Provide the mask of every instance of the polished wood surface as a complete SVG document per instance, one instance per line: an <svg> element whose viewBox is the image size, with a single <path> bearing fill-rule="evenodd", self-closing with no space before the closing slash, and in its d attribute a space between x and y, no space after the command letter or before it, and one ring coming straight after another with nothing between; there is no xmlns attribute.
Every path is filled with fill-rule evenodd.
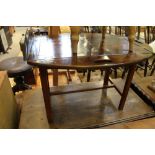
<svg viewBox="0 0 155 155"><path fill-rule="evenodd" d="M105 49L108 49L103 53L106 55L108 55L111 60L111 62L104 62L96 63L96 59L102 58L103 52L99 50L102 35L100 34L88 33L86 34L81 34L79 40L80 41L73 40L73 42L70 38L70 34L63 34L61 35L57 38L51 39L45 36L43 36L35 37L30 40L29 55L28 63L33 65L40 66L44 66L48 68L60 68L64 69L69 68L75 69L80 68L93 68L116 67L130 64L137 63L152 56L152 49L147 44L143 44L138 42L134 42L133 53L129 53L129 43L127 38L125 37L114 36L110 35L106 35L105 40Z"/></svg>
<svg viewBox="0 0 155 155"><path fill-rule="evenodd" d="M123 110L125 103L128 93L130 86L134 73L136 66L137 65L132 65L129 69L128 73L124 87L122 95L123 96L120 101L119 108L118 106L119 110Z"/></svg>
<svg viewBox="0 0 155 155"><path fill-rule="evenodd" d="M107 88L107 86L109 77L110 67L128 66L129 70L127 78L125 84L123 92L121 95L120 105L119 106L119 110L123 110L128 92L132 79L136 64L152 56L152 49L148 45L137 42L135 42L131 52L128 40L126 37L121 37L109 35L106 35L104 41L104 48L107 50L100 50L100 46L103 39L101 34L91 34L81 34L79 37L79 41L76 39L70 39L70 34L64 34L59 36L58 38L50 39L48 37L44 36L35 37L30 40L29 55L28 63L35 66L39 67L43 94L47 113L48 121L51 122L51 118L50 115L53 111L50 105L50 93L48 80L47 73L47 68L54 69L78 69L82 68L89 69L106 69L106 72L104 80L104 85L103 89ZM102 55L106 55L110 58L110 62L101 58L105 57ZM51 108L51 110L48 109Z"/></svg>

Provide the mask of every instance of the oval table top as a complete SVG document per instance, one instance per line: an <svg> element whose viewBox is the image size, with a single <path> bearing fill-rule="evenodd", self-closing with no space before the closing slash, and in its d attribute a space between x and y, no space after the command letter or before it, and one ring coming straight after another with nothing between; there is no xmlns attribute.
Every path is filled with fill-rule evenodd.
<svg viewBox="0 0 155 155"><path fill-rule="evenodd" d="M105 40L104 53L101 49L100 51L101 33L81 33L79 36L79 40L71 40L69 32L65 34L62 34L57 38L52 39L47 36L34 36L29 39L27 60L29 64L36 66L57 69L68 69L91 68L96 68L96 69L112 67L118 67L132 64L136 64L140 62L153 56L152 48L148 44L144 44L136 40L134 43L133 53L129 52L129 45L128 38L120 36L112 35L106 35ZM102 59L106 54L109 58L109 60Z"/></svg>

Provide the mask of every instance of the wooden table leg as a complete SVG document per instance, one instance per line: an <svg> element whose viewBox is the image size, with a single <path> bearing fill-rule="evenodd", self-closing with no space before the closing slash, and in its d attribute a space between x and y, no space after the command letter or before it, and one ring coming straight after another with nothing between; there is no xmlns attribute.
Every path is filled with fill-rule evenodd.
<svg viewBox="0 0 155 155"><path fill-rule="evenodd" d="M40 76L42 88L43 95L45 104L46 112L48 120L48 122L51 122L51 107L50 103L51 105L50 96L50 90L48 78L48 73L46 68L39 68L40 74Z"/></svg>
<svg viewBox="0 0 155 155"><path fill-rule="evenodd" d="M53 86L58 86L58 69L53 69Z"/></svg>
<svg viewBox="0 0 155 155"><path fill-rule="evenodd" d="M92 70L88 69L87 80L88 83L90 80L91 75L91 71Z"/></svg>
<svg viewBox="0 0 155 155"><path fill-rule="evenodd" d="M111 69L109 68L105 70L105 74L104 79L103 87L106 86L104 87L108 86L109 78L110 72L111 74ZM107 89L103 89L102 93L104 93L107 97Z"/></svg>
<svg viewBox="0 0 155 155"><path fill-rule="evenodd" d="M67 81L68 83L72 81L71 75L69 70L68 68L66 73L67 79Z"/></svg>
<svg viewBox="0 0 155 155"><path fill-rule="evenodd" d="M110 68L109 68L105 70L105 73L103 86L107 86L108 85L109 77L111 70Z"/></svg>
<svg viewBox="0 0 155 155"><path fill-rule="evenodd" d="M138 32L137 37L138 41L140 38L141 26L137 26Z"/></svg>
<svg viewBox="0 0 155 155"><path fill-rule="evenodd" d="M125 103L128 93L130 87L133 77L136 66L137 65L133 65L129 67L128 75L127 76L123 91L120 102L118 109L121 110L123 110Z"/></svg>

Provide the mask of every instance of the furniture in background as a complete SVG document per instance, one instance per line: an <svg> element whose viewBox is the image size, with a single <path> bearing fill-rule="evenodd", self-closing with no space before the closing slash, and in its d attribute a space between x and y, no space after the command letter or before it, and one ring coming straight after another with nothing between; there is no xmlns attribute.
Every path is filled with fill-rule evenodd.
<svg viewBox="0 0 155 155"><path fill-rule="evenodd" d="M60 33L60 26L49 26L48 29L48 36L51 38L58 37L58 36Z"/></svg>
<svg viewBox="0 0 155 155"><path fill-rule="evenodd" d="M145 26L141 27L143 26L138 26L137 29L138 32L137 35L138 33L137 38L138 39L137 42L140 38L140 33L143 33L144 35L144 39L146 44L149 44L155 40L155 27L153 26ZM153 61L151 65L149 62L149 60L147 60L137 65L137 69L141 69L144 70L144 78L147 74L147 70L149 69L152 69L153 67Z"/></svg>
<svg viewBox="0 0 155 155"><path fill-rule="evenodd" d="M14 32L15 34L15 26L9 26L9 30L12 35L13 35Z"/></svg>
<svg viewBox="0 0 155 155"><path fill-rule="evenodd" d="M1 37L0 35L0 52L6 53L9 48L12 44L13 41L12 40L13 32L14 34L15 30L14 26L1 26L0 29L1 32L0 33ZM3 31L5 32L2 32Z"/></svg>
<svg viewBox="0 0 155 155"><path fill-rule="evenodd" d="M155 68L155 59L154 57L151 67L151 72L150 76L152 76L154 74Z"/></svg>
<svg viewBox="0 0 155 155"><path fill-rule="evenodd" d="M13 41L12 42L12 37L13 33L14 32L10 31L10 27L8 26L3 26L3 27L6 37L8 44L9 48L11 46Z"/></svg>
<svg viewBox="0 0 155 155"><path fill-rule="evenodd" d="M23 57L18 57L18 56L5 59L4 60L0 62L0 70L6 70L10 78L14 78L15 86L12 87L14 94L19 91L22 91L27 89L31 89L31 87L29 85L35 84L35 80L33 72L33 70L32 66L28 65L26 61L25 61L27 53L26 55L26 53L28 49L28 36L26 32L25 36L22 36L20 43L21 50L23 54Z"/></svg>
<svg viewBox="0 0 155 155"><path fill-rule="evenodd" d="M9 129L18 128L19 115L19 111L18 110L16 101L12 91L10 83L8 78L7 73L6 71L0 71L0 128L3 129Z"/></svg>
<svg viewBox="0 0 155 155"><path fill-rule="evenodd" d="M148 87L151 86L152 80L155 80L155 76L148 76L146 77L141 78L143 79L138 80L134 79L132 82L132 85L131 86L134 91L147 103L153 107L155 111L155 91L152 90Z"/></svg>
<svg viewBox="0 0 155 155"><path fill-rule="evenodd" d="M9 47L7 39L3 28L1 28L0 31L0 53L4 53L2 54L6 53Z"/></svg>
<svg viewBox="0 0 155 155"><path fill-rule="evenodd" d="M7 71L9 78L14 78L15 86L12 87L14 94L19 91L22 91L27 89L31 89L32 88L28 85L26 84L34 84L35 82L34 76L32 68L32 66L28 65L26 61L23 60L23 57L10 57L12 58L8 58L0 62L0 70L3 71Z"/></svg>

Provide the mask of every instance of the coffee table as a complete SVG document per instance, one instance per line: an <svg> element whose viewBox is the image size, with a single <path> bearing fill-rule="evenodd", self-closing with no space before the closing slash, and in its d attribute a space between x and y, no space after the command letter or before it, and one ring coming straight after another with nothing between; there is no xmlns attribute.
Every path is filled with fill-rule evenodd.
<svg viewBox="0 0 155 155"><path fill-rule="evenodd" d="M129 52L129 43L127 37L122 37L111 35L106 35L104 43L104 51L99 49L102 39L102 35L98 33L83 33L79 35L79 40L72 40L69 34L63 34L59 35L59 37L51 39L46 36L35 36L29 39L29 43L28 60L27 59L28 64L39 67L43 94L48 121L51 122L52 120L52 113L50 97L52 95L71 93L75 93L79 92L95 90L100 89L105 89L115 87L118 92L120 93L121 97L120 103L118 109L122 111L128 94L128 93L133 76L136 66L136 64L149 58L153 56L151 46L150 48L147 44L143 44L138 42L134 42L133 52ZM48 69L58 70L59 69L105 69L104 83L102 87L82 88L71 90L66 90L64 93L63 89L59 90L56 92L51 92L49 87L48 76ZM113 83L109 85L109 75L112 68L116 68L118 67L128 67L129 69L126 80L121 91L117 88L117 84ZM105 55L109 57L109 60L102 59Z"/></svg>

